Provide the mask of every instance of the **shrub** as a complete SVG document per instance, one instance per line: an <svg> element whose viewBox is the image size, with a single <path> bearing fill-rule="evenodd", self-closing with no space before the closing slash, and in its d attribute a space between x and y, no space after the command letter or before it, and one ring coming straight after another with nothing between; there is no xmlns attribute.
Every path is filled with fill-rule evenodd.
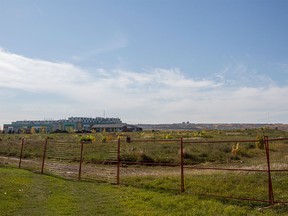
<svg viewBox="0 0 288 216"><path fill-rule="evenodd" d="M166 134L164 138L167 139L173 139L173 136L171 134L167 134L167 136Z"/></svg>
<svg viewBox="0 0 288 216"><path fill-rule="evenodd" d="M129 152L127 153L123 153L120 158L121 158L121 161L128 162L136 162L137 160L137 155L133 152Z"/></svg>
<svg viewBox="0 0 288 216"><path fill-rule="evenodd" d="M257 140L255 144L258 149L264 149L265 145L265 141L263 136L257 135L256 140Z"/></svg>
<svg viewBox="0 0 288 216"><path fill-rule="evenodd" d="M89 142L94 142L96 140L94 136L90 135L86 135L88 136L81 137L80 141Z"/></svg>
<svg viewBox="0 0 288 216"><path fill-rule="evenodd" d="M205 158L206 157L208 156L205 154L198 155L194 154L184 151L183 153L183 157L185 161L186 159L188 163L190 162L192 164L197 164L202 163L206 161Z"/></svg>
<svg viewBox="0 0 288 216"><path fill-rule="evenodd" d="M122 154L121 157L121 161L130 162L151 162L151 163L155 161L153 157L147 154L142 151L134 151L130 152L127 152Z"/></svg>
<svg viewBox="0 0 288 216"><path fill-rule="evenodd" d="M154 162L154 159L150 156L146 154L143 152L141 152L138 156L138 161L141 162Z"/></svg>

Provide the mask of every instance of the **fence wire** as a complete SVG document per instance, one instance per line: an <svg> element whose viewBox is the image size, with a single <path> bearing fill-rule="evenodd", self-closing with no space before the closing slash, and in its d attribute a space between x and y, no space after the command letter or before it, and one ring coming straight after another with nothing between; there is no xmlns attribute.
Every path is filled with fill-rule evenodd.
<svg viewBox="0 0 288 216"><path fill-rule="evenodd" d="M81 179L100 181L108 182L116 184L117 178L117 141L108 141L103 143L101 142L83 142L83 164L81 174Z"/></svg>
<svg viewBox="0 0 288 216"><path fill-rule="evenodd" d="M47 140L45 161L44 172L62 176L68 178L70 178L77 179L78 175L79 164L80 156L80 146L79 142L71 141L69 141Z"/></svg>
<svg viewBox="0 0 288 216"><path fill-rule="evenodd" d="M158 188L159 186L164 190L168 190L179 191L180 187L179 174L180 170L179 166L180 162L180 154L179 150L180 144L179 140L131 140L130 142L126 142L122 140L121 142L120 155L121 166L120 167L120 184L130 185L138 187L144 187L154 189ZM165 187L164 179L168 183ZM171 180L174 183L170 184Z"/></svg>
<svg viewBox="0 0 288 216"><path fill-rule="evenodd" d="M9 136L9 139L1 139L0 142L0 163L3 164L12 164L16 166L18 166L19 162L20 152L21 147L22 139L11 139Z"/></svg>
<svg viewBox="0 0 288 216"><path fill-rule="evenodd" d="M288 149L287 140L269 140L267 136L267 143L264 142L259 146L258 140L212 141L186 141L184 149L185 175L185 181L186 191L192 193L201 195L253 201L266 202L272 204L277 203L288 202L287 190L283 190L284 186L283 183L288 180L288 171L287 167ZM200 177L204 181L197 181ZM257 157L257 161L255 164L255 157Z"/></svg>
<svg viewBox="0 0 288 216"><path fill-rule="evenodd" d="M260 144L258 140L231 140L227 141L209 140L191 140L187 139L175 140L126 140L122 139L88 142L80 142L78 137L58 139L48 138L32 139L9 136L0 140L0 163L16 166L38 172L51 174L73 179L107 182L114 184L121 184L160 190L192 193L192 194L253 201L267 202L271 204L288 202L288 138L269 139L265 138Z"/></svg>
<svg viewBox="0 0 288 216"><path fill-rule="evenodd" d="M288 186L287 182L288 178L288 139L274 139L276 140L271 139L269 142L270 152L269 150L270 155L271 173L273 188L275 202L280 202L278 203L287 202L288 200ZM284 188L285 190L282 189Z"/></svg>

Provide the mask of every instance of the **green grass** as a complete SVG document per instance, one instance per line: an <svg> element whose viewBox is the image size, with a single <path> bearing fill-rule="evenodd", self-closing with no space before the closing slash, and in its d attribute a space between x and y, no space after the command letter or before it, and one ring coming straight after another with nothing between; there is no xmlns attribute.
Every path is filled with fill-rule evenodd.
<svg viewBox="0 0 288 216"><path fill-rule="evenodd" d="M86 215L237 215L285 215L288 210L287 206L276 206L273 208L264 208L260 205L251 206L242 202L203 198L190 194L178 194L172 191L167 191L155 188L152 190L148 187L134 188L136 187L116 186L91 182L86 182L70 181L52 176L42 175L24 170L0 166L0 209L1 215ZM164 184L168 184L169 180L164 180Z"/></svg>
<svg viewBox="0 0 288 216"><path fill-rule="evenodd" d="M71 181L34 173L28 171L1 167L0 170L1 175L0 198L0 209L1 215L116 215L119 211L119 202L112 196L115 187L104 185L98 185L90 183Z"/></svg>
<svg viewBox="0 0 288 216"><path fill-rule="evenodd" d="M199 196L220 196L239 198L245 198L268 201L268 196L267 173L235 173L211 172L213 173L193 174L187 174L185 177L185 192L188 193ZM148 176L126 177L122 179L122 184L131 185L135 187L149 189L147 190L175 193L175 194L179 193L180 185L180 178L176 176L164 176L160 177L156 175L154 176ZM283 175L277 177L274 187L274 193L275 201L288 201L288 185L284 182L288 182L288 174ZM250 202L246 205L257 206L267 206L269 203L254 202ZM280 174L275 174L271 177L275 177ZM237 202L243 202L242 200Z"/></svg>
<svg viewBox="0 0 288 216"><path fill-rule="evenodd" d="M65 179L44 175L0 165L0 215L264 215L285 215L288 210L287 205L277 205L272 208L266 208L268 203L263 203L213 198L201 195L206 194L247 197L261 199L267 199L267 173L232 173L203 171L189 173L185 168L185 183L186 193L179 195L180 186L179 167L138 166L121 167L120 186L91 182L65 180ZM184 164L197 164L201 166L234 167L239 168L244 167L266 167L265 150L255 148L255 143L241 143L236 156L231 153L231 148L238 143L209 143L210 140L254 140L258 136L267 135L271 138L276 137L288 137L288 132L275 130L261 129L249 130L221 131L216 130L195 132L191 131L165 131L130 133L102 133L90 134L95 137L96 142L85 144L83 154L84 158L83 169L87 163L94 163L98 166L104 166L102 162L108 160L116 160L117 142L110 142L121 136L121 159L127 161L173 163L179 163L179 141L171 142L153 142L157 139L178 139L183 138L208 141L206 144L184 144ZM30 135L20 134L2 134L0 144L0 155L19 157L21 137L25 137L28 141L24 148L23 154L26 159L38 159L37 169L29 167L32 170L38 170L43 149L43 144L48 135L47 161L56 158L68 164L79 161L80 151L80 141L86 134L34 134ZM286 165L288 160L288 141L279 141L270 143L270 152L271 166L281 170L281 165ZM288 197L288 174L284 172L278 173L273 172L272 176L275 199L287 201ZM126 136L130 136L132 140L137 139L149 139L149 142L137 142L125 143ZM106 143L101 142L105 137Z"/></svg>

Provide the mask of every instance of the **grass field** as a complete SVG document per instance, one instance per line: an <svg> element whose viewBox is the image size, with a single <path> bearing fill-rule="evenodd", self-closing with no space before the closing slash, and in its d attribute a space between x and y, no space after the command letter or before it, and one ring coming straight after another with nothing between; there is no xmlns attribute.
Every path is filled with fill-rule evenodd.
<svg viewBox="0 0 288 216"><path fill-rule="evenodd" d="M261 169L267 169L265 150L260 148L256 142L241 143L236 155L230 151L236 146L238 140L257 140L265 135L271 138L288 137L288 131L264 129L223 131L147 131L136 133L107 133L85 134L0 134L0 156L5 159L0 162L0 215L264 215L287 215L288 209L288 204L277 204L272 208L268 208L269 203L233 200L207 197L207 195L246 197L267 200L267 173L245 172L233 172L191 169L192 166L205 167L215 167ZM123 164L120 170L120 186L97 182L77 181L80 140L93 137L93 144L85 144L84 151L83 176L90 174L110 176L115 184L116 166L102 161L113 160L117 158L117 138L121 138L121 160ZM270 144L271 169L288 169L288 140L274 142ZM205 141L206 143L195 144L184 143L185 182L185 193L180 194L179 166L165 167L157 166L157 163L179 163L179 138L196 141ZM275 201L288 201L288 172L274 172L272 175ZM52 162L62 168L73 168L71 174L74 180L67 180L67 175L48 172L48 165ZM40 169L43 146L46 138L48 138L47 162L45 171L46 175L36 174ZM30 171L14 168L18 163L22 136L27 140L24 148L22 166ZM128 162L153 162L154 166L127 165ZM235 140L235 143L216 143L209 142L217 140ZM176 140L176 142L154 142L159 139L164 140ZM138 142L126 142L127 135L133 140L141 140ZM13 161L7 164L8 158Z"/></svg>
<svg viewBox="0 0 288 216"><path fill-rule="evenodd" d="M170 191L157 190L157 189L152 190L144 187L140 188L121 186L116 186L101 183L71 181L51 176L43 175L24 170L13 168L0 166L0 209L1 215L78 215L178 215L285 215L288 210L287 206L283 205L278 205L271 208L265 208L260 205L253 205L245 203L240 204L236 202L199 197L191 194L184 194L180 195Z"/></svg>
<svg viewBox="0 0 288 216"><path fill-rule="evenodd" d="M19 144L22 138L28 140L23 154L24 158L30 158L41 157L44 143L46 138L48 138L48 142L53 144L54 141L66 143L65 146L58 145L58 147L66 150L66 155L59 155L70 160L77 160L79 153L72 150L79 151L79 142L91 137L96 144L97 142L97 148L91 150L89 144L84 147L85 154L85 160L94 163L101 163L108 158L111 151L117 151L117 142L111 143L111 140L121 139L121 161L134 162L176 163L179 163L179 141L181 137L185 140L200 141L206 141L208 144L184 144L185 155L184 153L185 164L196 164L208 162L219 162L221 163L240 160L243 161L249 161L263 155L263 151L257 151L255 142L240 144L240 148L236 156L231 155L231 150L236 144L238 140L254 140L259 139L265 135L271 138L276 137L288 137L288 132L279 130L263 128L261 129L255 129L223 131L219 130L187 131L148 131L133 133L104 133L82 134L0 134L0 154L8 156L19 156L20 152ZM216 143L212 144L208 142L218 140L235 140L235 143ZM129 137L133 140L150 140L148 141L126 143L126 137ZM49 149L52 157L57 157L54 151L57 151L57 145L54 145L54 147ZM164 140L164 142L155 142L152 140ZM176 140L173 142L166 142L170 140ZM288 144L287 140L282 144Z"/></svg>

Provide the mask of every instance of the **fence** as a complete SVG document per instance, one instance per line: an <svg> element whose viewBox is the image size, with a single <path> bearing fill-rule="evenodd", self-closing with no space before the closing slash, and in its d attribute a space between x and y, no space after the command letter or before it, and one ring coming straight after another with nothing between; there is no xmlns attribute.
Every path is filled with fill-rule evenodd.
<svg viewBox="0 0 288 216"><path fill-rule="evenodd" d="M139 140L113 140L105 143L93 142L78 142L74 139L53 140L48 138L40 140L25 139L15 140L0 140L0 163L5 164L15 164L20 168L28 169L41 173L47 173L62 176L66 178L108 182L115 184L142 186L153 188L157 187L162 189L230 199L237 199L268 203L272 205L276 203L288 203L287 189L288 155L288 138L270 139L264 136L260 153L257 152L257 164L250 158L256 151L254 144L260 140L194 140L189 139ZM230 192L238 194L233 196ZM242 157L246 159L243 163Z"/></svg>
<svg viewBox="0 0 288 216"><path fill-rule="evenodd" d="M269 139L266 135L263 139L263 147L264 154L262 151L263 157L259 158L257 164L249 164L249 162L242 165L242 161L235 160L241 163L227 164L223 163L217 166L184 166L184 169L190 169L204 171L223 172L227 175L231 175L229 173L233 172L234 178L230 177L226 179L222 177L222 186L227 192L232 191L236 187L241 189L236 190L239 194L243 194L243 191L253 189L249 193L251 197L242 197L230 195L223 195L223 189L219 191L222 195L217 195L217 191L219 189L212 190L210 194L206 192L205 195L230 199L236 199L271 203L270 204L272 205L276 203L287 203L288 197L287 193L283 194L283 191L280 191L278 186L277 189L278 195L275 200L273 187L273 183L282 184L284 183L283 175L287 180L288 164L288 150L286 145L278 141L287 141L287 138ZM251 143L259 142L259 140L227 140L225 141L185 141L184 143L191 146L204 145L221 144L223 147L223 144L232 143L232 152L239 150L240 143L245 146L246 145L245 149L251 148ZM211 182L216 186L219 185L217 174ZM233 183L239 181L236 179L246 179L237 183L239 184L237 185ZM284 155L284 158L276 158L280 155ZM268 195L268 199L263 199L267 193ZM250 184L255 186L255 188L248 187ZM245 155L245 150L239 153ZM272 180L272 173L278 173L274 175ZM237 160L236 152L234 156ZM278 154L280 150L282 154ZM227 186L225 189L223 185ZM282 176L278 174L282 173Z"/></svg>

